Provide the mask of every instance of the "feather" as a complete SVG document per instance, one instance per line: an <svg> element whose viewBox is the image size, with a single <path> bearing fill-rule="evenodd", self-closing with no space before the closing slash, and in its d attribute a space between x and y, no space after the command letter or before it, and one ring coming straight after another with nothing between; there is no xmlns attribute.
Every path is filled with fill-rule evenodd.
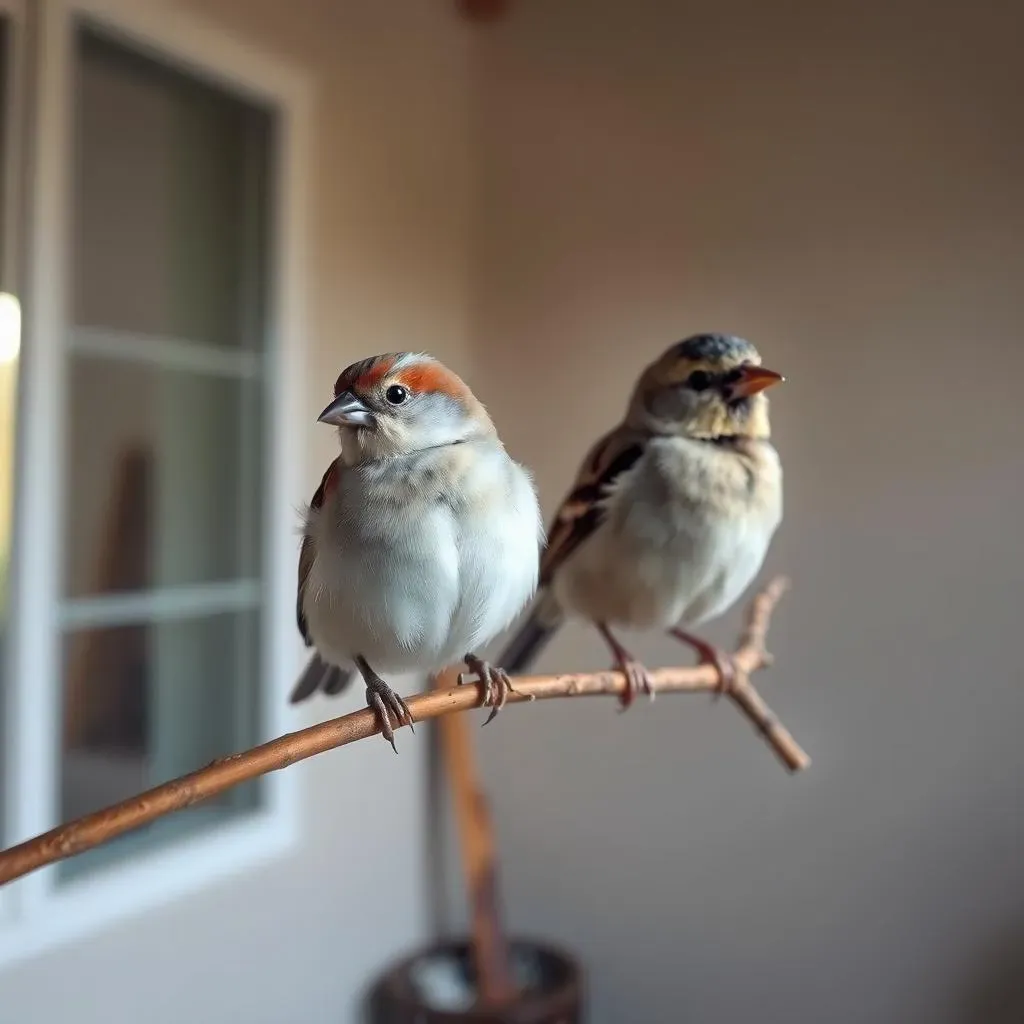
<svg viewBox="0 0 1024 1024"><path fill-rule="evenodd" d="M529 667L557 630L557 625L547 625L541 622L539 616L533 613L515 635L496 662L507 672L514 675Z"/></svg>
<svg viewBox="0 0 1024 1024"><path fill-rule="evenodd" d="M291 704L301 703L321 691L328 696L335 696L343 692L352 680L352 673L336 666L327 664L318 654L313 654L288 699Z"/></svg>
<svg viewBox="0 0 1024 1024"><path fill-rule="evenodd" d="M307 531L301 543L298 570L296 616L298 628L307 648L313 645L303 607L307 583L315 558L315 551L313 539ZM338 482L338 468L339 460L337 457L327 468L309 504L309 512L317 512L322 508L326 495L334 490Z"/></svg>
<svg viewBox="0 0 1024 1024"><path fill-rule="evenodd" d="M621 425L600 439L586 456L571 490L560 506L548 534L548 544L541 561L540 582L542 586L550 584L555 573L569 555L595 531L603 519L603 499L625 472L631 469L644 452L647 438L644 434Z"/></svg>

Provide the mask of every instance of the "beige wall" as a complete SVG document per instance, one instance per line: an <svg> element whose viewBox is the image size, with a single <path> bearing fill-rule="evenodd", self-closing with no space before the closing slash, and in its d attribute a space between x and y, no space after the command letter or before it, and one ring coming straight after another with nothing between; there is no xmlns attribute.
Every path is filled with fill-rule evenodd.
<svg viewBox="0 0 1024 1024"><path fill-rule="evenodd" d="M789 380L774 394L774 423L787 474L787 516L769 562L796 580L771 638L777 661L762 690L815 759L806 776L789 779L733 710L695 698L670 698L620 717L607 701L516 710L478 736L500 828L509 915L520 929L563 939L591 968L595 1022L1000 1022L1023 1019L1019 980L1014 1008L982 1009L987 994L1019 976L1024 943L1024 814L1021 807L1023 686L1018 662L1024 489L1021 284L1024 265L1024 71L1019 58L1022 18L1007 5L897 4L521 3L477 54L477 115L485 164L474 329L485 364L481 388L512 451L534 466L550 513L590 438L620 415L635 370L670 342L699 329L744 333ZM571 629L542 659L547 668L604 667L608 657L594 632ZM635 644L654 665L690 656L654 637ZM710 633L732 639L736 615Z"/></svg>
<svg viewBox="0 0 1024 1024"><path fill-rule="evenodd" d="M359 992L381 965L424 936L425 920L422 881L422 771L425 740L418 736L401 742L399 759L383 744L368 743L291 768L301 780L303 827L300 852L287 864L242 876L0 973L0 1020L5 1024L50 1024L73 1019L84 1024L176 1024L180 1021L329 1024L354 1020ZM316 97L308 292L312 348L304 408L319 410L341 366L373 350L423 347L464 367L469 363L467 295L470 188L467 36L445 6L406 0L397 4L308 0L182 0L185 6L309 72ZM331 454L331 433L314 424L312 412L302 450L308 496ZM341 710L358 708L362 696L350 693ZM319 702L308 717L325 717L331 709ZM296 507L304 495L287 496Z"/></svg>

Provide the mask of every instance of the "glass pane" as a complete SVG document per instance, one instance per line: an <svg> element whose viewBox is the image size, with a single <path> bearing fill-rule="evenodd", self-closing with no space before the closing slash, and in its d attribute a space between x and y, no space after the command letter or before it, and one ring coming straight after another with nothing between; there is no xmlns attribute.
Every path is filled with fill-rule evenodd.
<svg viewBox="0 0 1024 1024"><path fill-rule="evenodd" d="M98 809L256 743L258 734L259 612L250 612L68 633L64 645L64 720L60 771L62 820L68 820ZM64 863L66 876L188 831L229 814L252 809L259 802L259 780L236 788L194 809L164 818L139 832Z"/></svg>
<svg viewBox="0 0 1024 1024"><path fill-rule="evenodd" d="M149 365L79 354L70 356L65 517L65 593L71 597L259 576L262 511L262 384L259 380L225 378L158 369Z"/></svg>
<svg viewBox="0 0 1024 1024"><path fill-rule="evenodd" d="M262 346L263 284L271 119L271 113L112 42L86 29L78 34L76 125L74 284L74 321L79 325L186 339L220 347L256 350Z"/></svg>

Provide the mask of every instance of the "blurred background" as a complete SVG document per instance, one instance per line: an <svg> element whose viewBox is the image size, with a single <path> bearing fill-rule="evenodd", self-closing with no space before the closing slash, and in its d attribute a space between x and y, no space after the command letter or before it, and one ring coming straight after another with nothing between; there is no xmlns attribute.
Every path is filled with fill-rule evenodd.
<svg viewBox="0 0 1024 1024"><path fill-rule="evenodd" d="M698 697L668 698L619 717L608 700L512 709L476 740L499 835L504 902L514 931L561 943L585 964L593 1023L758 1021L1007 1024L1024 1020L1024 690L1018 645L1024 488L1024 147L1020 4L896 1L889 4L512 0L484 23L450 0L1 0L0 549L2 568L0 839L5 846L280 732L362 706L361 692L293 714L285 698L302 658L293 618L297 516L331 454L333 435L313 423L341 366L376 351L426 348L457 368L488 407L511 453L533 468L549 516L591 440L620 417L638 369L676 339L709 329L747 336L788 382L773 392L773 432L786 469L786 517L765 568L794 578L769 640L778 661L758 685L814 761L807 773L788 778L734 710ZM378 741L327 754L0 890L0 1022L355 1021L373 975L435 932L466 927L455 845L449 841L441 916L428 849L426 738L400 733L399 758ZM545 652L539 670L606 668L598 634L572 626ZM659 638L635 644L649 665L680 663L691 655ZM738 611L708 631L731 644Z"/></svg>

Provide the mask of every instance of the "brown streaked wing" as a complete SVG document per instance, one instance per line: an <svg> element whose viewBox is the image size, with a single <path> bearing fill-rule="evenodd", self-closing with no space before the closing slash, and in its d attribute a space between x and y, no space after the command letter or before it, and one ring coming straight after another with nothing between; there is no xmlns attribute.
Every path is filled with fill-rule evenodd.
<svg viewBox="0 0 1024 1024"><path fill-rule="evenodd" d="M303 610L303 603L306 585L314 560L314 554L312 537L304 535L299 553L296 611L297 624L306 646L311 647L313 643L308 631L308 626ZM326 495L337 487L339 458L335 458L330 464L324 474L309 504L310 510L319 510L323 505Z"/></svg>
<svg viewBox="0 0 1024 1024"><path fill-rule="evenodd" d="M645 439L636 432L620 426L604 436L589 451L580 469L572 489L563 501L548 533L548 542L541 559L540 578L541 587L549 585L555 571L564 561L600 524L604 513L600 503L609 486L624 472L631 468L643 453Z"/></svg>

